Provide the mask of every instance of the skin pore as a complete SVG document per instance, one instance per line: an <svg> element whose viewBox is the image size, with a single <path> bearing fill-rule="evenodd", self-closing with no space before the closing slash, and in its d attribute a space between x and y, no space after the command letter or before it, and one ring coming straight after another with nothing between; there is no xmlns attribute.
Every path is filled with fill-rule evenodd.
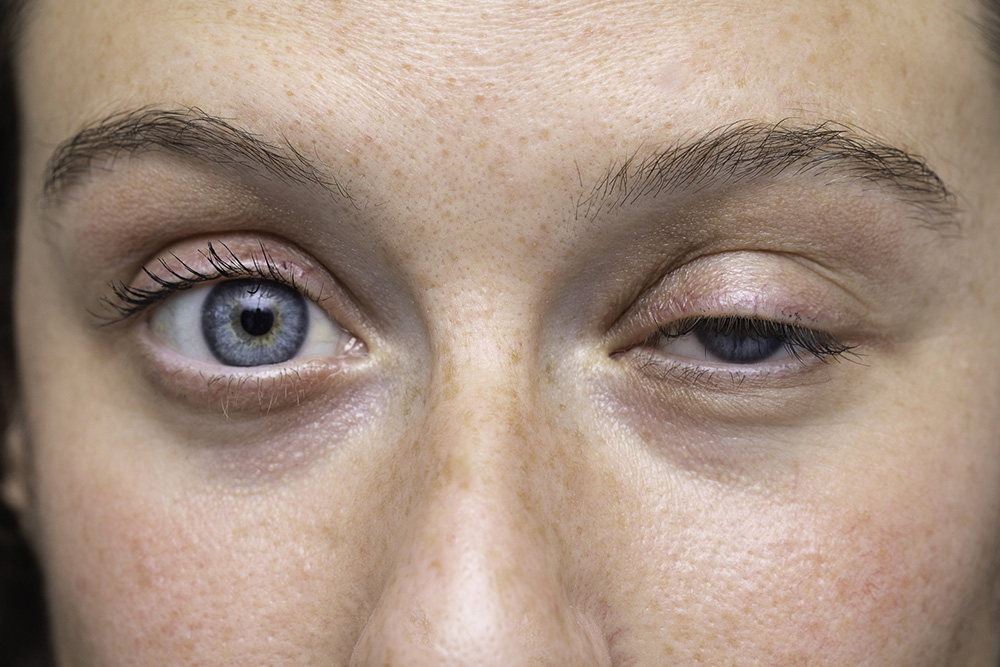
<svg viewBox="0 0 1000 667"><path fill-rule="evenodd" d="M1000 516L998 275L997 96L970 2L794 2L288 4L40 1L30 11L17 63L24 126L16 314L23 413L6 434L12 469L2 490L28 527L45 574L57 659L62 665L223 664L990 665L998 660ZM301 291L313 326L300 354L270 366L225 366L197 334L211 285L249 278ZM705 349L733 334L782 342L776 353L750 363L723 362Z"/></svg>

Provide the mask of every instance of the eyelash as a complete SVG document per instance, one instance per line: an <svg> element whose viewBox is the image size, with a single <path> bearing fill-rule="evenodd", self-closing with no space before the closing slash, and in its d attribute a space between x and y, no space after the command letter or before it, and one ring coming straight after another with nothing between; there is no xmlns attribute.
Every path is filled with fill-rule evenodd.
<svg viewBox="0 0 1000 667"><path fill-rule="evenodd" d="M786 352L800 362L804 361L800 355L804 351L823 362L848 356L855 358L860 357L855 351L857 345L844 344L833 334L788 323L752 317L738 316L708 317L697 316L679 320L661 327L646 340L646 347L652 347L662 340L672 340L692 334L701 327L710 325L725 335L740 334L761 339L780 339Z"/></svg>
<svg viewBox="0 0 1000 667"><path fill-rule="evenodd" d="M165 278L156 274L147 266L142 267L143 274L159 286L155 289L142 288L120 281L110 284L111 294L101 298L102 302L115 311L115 317L102 317L105 326L126 320L177 293L217 279L254 278L276 282L301 291L294 277L275 262L263 244L259 244L260 255L251 252L249 261L242 260L223 242L217 244L225 250L222 255L211 241L199 253L213 269L209 272L199 271L173 253L169 255L184 271L173 268L164 256L156 260L169 277ZM724 335L740 335L765 339L779 339L787 355L805 364L802 354L807 354L824 363L844 358L860 360L860 355L855 352L857 345L844 344L833 334L789 323L748 316L693 316L661 326L645 340L643 346L650 352L664 341L678 339L695 333L701 327L710 326ZM645 355L647 364L654 366L662 365L664 361ZM690 363L671 360L671 366L695 368ZM701 369L699 376L712 370Z"/></svg>
<svg viewBox="0 0 1000 667"><path fill-rule="evenodd" d="M212 272L206 273L197 270L173 253L169 256L182 267L186 274L180 272L168 264L167 259L162 257L157 260L170 277L166 278L157 275L146 266L142 266L143 273L160 287L153 289L140 288L121 281L110 284L111 294L100 299L117 313L115 317L105 318L107 326L133 317L177 292L190 289L200 284L218 279L255 278L276 282L301 291L293 276L284 272L273 260L262 242L259 246L260 257L252 253L249 262L242 260L224 243L219 243L229 257L221 256L211 241L206 248L198 251L212 268Z"/></svg>

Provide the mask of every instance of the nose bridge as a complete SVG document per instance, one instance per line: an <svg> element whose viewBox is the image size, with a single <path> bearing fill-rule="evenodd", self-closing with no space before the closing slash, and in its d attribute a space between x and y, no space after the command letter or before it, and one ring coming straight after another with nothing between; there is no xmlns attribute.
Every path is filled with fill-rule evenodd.
<svg viewBox="0 0 1000 667"><path fill-rule="evenodd" d="M460 376L455 369L443 368L445 379L436 385L418 450L425 478L416 485L388 582L355 650L354 664L447 664L452 665L537 664L602 664L598 631L575 611L560 579L560 558L546 503L547 488L536 483L539 452L550 447L543 419L531 413L530 383L513 379L516 375L508 363L505 370L478 368Z"/></svg>

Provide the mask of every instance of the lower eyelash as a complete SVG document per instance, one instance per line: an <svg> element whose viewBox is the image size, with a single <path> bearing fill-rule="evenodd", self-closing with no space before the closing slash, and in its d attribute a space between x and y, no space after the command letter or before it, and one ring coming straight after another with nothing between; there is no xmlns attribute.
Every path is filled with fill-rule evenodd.
<svg viewBox="0 0 1000 667"><path fill-rule="evenodd" d="M111 325L127 319L143 311L173 294L212 280L243 277L269 280L298 289L293 276L286 274L272 259L262 242L259 246L261 255L252 254L249 262L242 261L224 242L217 244L225 250L222 255L210 241L206 248L198 251L213 269L210 273L199 272L172 252L169 257L182 266L181 270L171 267L165 258L161 257L157 261L169 277L159 276L146 266L142 267L143 273L159 287L152 289L142 288L120 281L110 284L111 294L101 298L101 302L116 312L115 316L94 315L102 320L102 325Z"/></svg>
<svg viewBox="0 0 1000 667"><path fill-rule="evenodd" d="M753 373L737 370L727 370L683 365L656 359L647 353L641 366L645 372L662 380L679 381L692 387L704 383L718 383L723 380L732 389L738 390L746 383L761 383L766 381L769 375L767 371Z"/></svg>

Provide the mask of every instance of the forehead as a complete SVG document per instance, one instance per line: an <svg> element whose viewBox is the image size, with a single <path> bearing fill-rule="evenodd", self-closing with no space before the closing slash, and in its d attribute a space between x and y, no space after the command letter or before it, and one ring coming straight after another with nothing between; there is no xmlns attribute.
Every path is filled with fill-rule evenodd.
<svg viewBox="0 0 1000 667"><path fill-rule="evenodd" d="M599 182L609 167L645 150L684 141L738 121L776 123L789 117L808 125L832 120L877 136L886 143L926 157L947 183L984 209L988 187L979 192L969 186L996 168L991 145L980 138L996 136L997 94L982 85L992 77L974 19L977 5L960 2L723 2L517 3L467 2L414 4L335 2L258 4L246 2L191 3L107 1L100 3L40 0L26 34L20 72L28 153L27 175L41 174L50 151L85 125L112 113L148 105L199 108L267 137L280 138L324 165L365 199L404 201L395 219L469 220L454 198L476 192L477 206L566 207L567 191L578 197L581 183ZM518 234L541 234L529 210ZM512 215L494 225L499 233L510 233Z"/></svg>
<svg viewBox="0 0 1000 667"><path fill-rule="evenodd" d="M105 1L97 3L44 0L37 5L25 60L59 82L45 99L49 118L73 108L80 117L99 115L110 105L137 98L158 103L208 105L252 115L257 107L286 110L284 125L329 126L333 115L338 126L369 134L394 118L423 119L424 127L444 133L467 133L484 124L527 131L555 109L575 131L613 127L624 113L639 132L663 134L665 130L704 126L707 115L721 121L761 116L822 114L852 123L858 115L889 115L891 105L855 109L850 99L905 100L908 113L933 114L941 111L940 99L918 94L927 84L959 86L953 74L974 59L972 7L928 1L819 3L807 2L561 2L557 3L471 2L411 4L334 2L261 4L244 2L193 3Z"/></svg>

